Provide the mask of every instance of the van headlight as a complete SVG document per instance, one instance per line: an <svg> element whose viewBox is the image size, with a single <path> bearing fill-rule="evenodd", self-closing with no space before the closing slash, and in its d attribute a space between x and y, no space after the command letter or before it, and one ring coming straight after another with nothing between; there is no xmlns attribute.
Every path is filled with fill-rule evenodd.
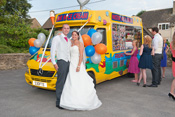
<svg viewBox="0 0 175 117"><path fill-rule="evenodd" d="M57 72L54 77L57 77L57 75L58 77Z"/></svg>

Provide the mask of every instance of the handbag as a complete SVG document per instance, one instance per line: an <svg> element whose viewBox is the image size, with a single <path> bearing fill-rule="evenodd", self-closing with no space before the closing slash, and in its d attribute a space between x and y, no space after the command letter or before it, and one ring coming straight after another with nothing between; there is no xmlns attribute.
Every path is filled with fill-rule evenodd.
<svg viewBox="0 0 175 117"><path fill-rule="evenodd" d="M175 63L175 56L174 58L172 54L171 53L172 61L174 61Z"/></svg>

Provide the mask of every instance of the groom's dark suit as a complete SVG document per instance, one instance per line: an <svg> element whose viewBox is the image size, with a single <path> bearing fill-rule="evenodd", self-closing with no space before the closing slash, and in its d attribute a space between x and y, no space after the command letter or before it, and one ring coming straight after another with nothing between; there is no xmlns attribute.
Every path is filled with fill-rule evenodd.
<svg viewBox="0 0 175 117"><path fill-rule="evenodd" d="M52 42L51 49L51 60L54 66L54 64L57 64L58 65L57 77L56 88L56 98L57 96L56 105L58 107L60 107L60 101L62 92L69 70L70 53L70 49L71 43L69 39L65 39L65 37L67 38L63 33L60 35L58 35L54 37ZM55 53L56 55L57 63L55 61Z"/></svg>

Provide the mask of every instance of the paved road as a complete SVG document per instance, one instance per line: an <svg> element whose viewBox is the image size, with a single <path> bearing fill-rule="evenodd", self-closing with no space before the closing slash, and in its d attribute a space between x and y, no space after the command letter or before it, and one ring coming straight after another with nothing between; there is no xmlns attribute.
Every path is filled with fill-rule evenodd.
<svg viewBox="0 0 175 117"><path fill-rule="evenodd" d="M109 81L97 85L97 92L99 97L103 104L100 108L90 111L76 111L60 110L55 107L55 92L31 87L25 82L24 75L26 68L23 69L15 70L0 71L0 117L175 117L175 101L168 98L167 94L169 93L171 82L173 78L172 75L171 68L168 68L166 74L166 78L163 80L161 85L157 88L148 88L150 87L145 88L141 86L139 87L134 84L135 83L130 82L132 78L128 78L125 76ZM148 85L151 81L151 73L148 69L147 73L148 77Z"/></svg>

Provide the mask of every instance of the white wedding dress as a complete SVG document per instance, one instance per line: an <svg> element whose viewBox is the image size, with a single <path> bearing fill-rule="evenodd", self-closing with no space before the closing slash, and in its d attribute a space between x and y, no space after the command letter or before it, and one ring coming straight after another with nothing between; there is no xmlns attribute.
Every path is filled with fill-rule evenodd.
<svg viewBox="0 0 175 117"><path fill-rule="evenodd" d="M97 108L101 106L101 101L99 100L94 87L93 80L87 73L85 67L83 63L81 63L80 70L79 72L76 72L76 70L79 60L79 50L78 46L74 46L76 45L72 46L70 50L71 54L71 58L70 63L69 72L65 83L61 97L60 104L60 106L66 109L73 110L92 110Z"/></svg>

